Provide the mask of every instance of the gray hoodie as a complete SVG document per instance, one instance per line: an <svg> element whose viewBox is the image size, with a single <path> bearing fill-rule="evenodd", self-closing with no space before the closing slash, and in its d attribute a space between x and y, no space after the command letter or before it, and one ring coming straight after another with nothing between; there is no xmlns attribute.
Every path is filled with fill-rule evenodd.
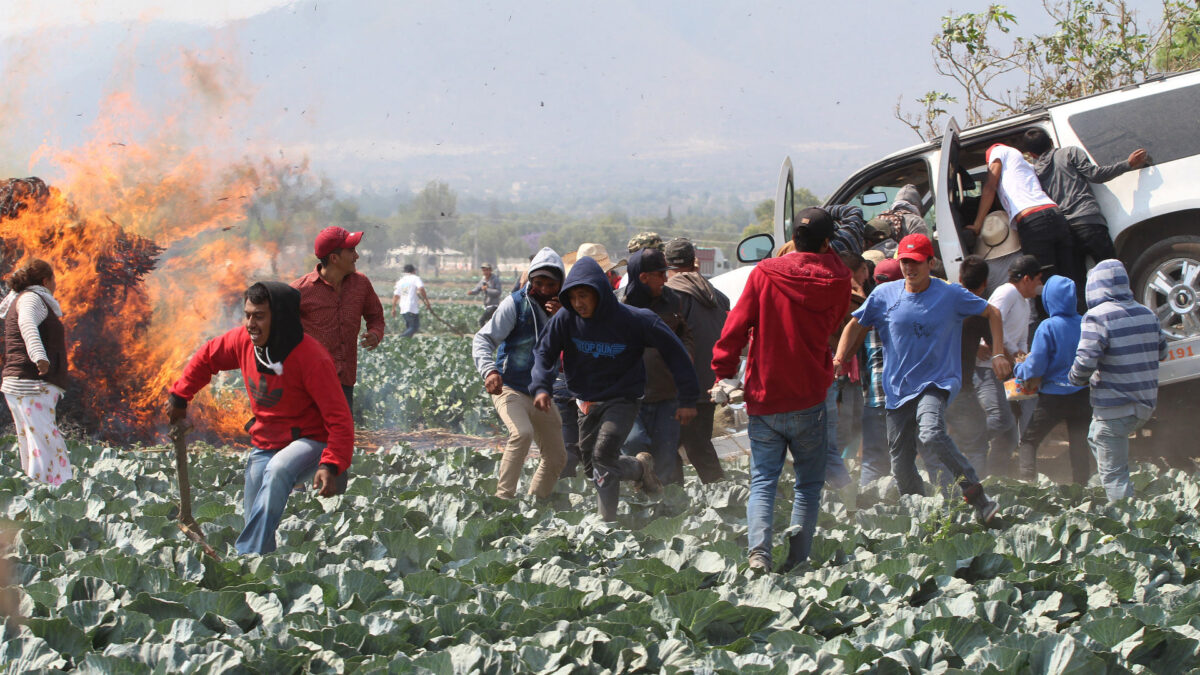
<svg viewBox="0 0 1200 675"><path fill-rule="evenodd" d="M1034 167L1042 186L1048 197L1056 202L1066 219L1072 224L1106 224L1106 220L1102 213L1089 184L1106 182L1132 169L1127 160L1106 166L1096 166L1080 147L1070 146L1048 151L1037 158Z"/></svg>

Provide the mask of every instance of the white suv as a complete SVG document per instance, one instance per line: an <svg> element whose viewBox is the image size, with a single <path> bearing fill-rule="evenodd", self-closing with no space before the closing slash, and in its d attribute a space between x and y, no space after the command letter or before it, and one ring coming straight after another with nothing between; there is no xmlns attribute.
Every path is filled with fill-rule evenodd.
<svg viewBox="0 0 1200 675"><path fill-rule="evenodd" d="M1058 145L1080 145L1097 165L1113 164L1126 158L1135 148L1147 148L1149 159L1146 167L1091 186L1109 225L1118 255L1130 272L1135 298L1156 312L1171 342L1170 358L1160 367L1160 385L1200 378L1200 70L1180 74L1151 78L1148 82L1053 105L961 131L952 118L942 138L897 152L856 172L834 191L826 203L860 205L867 220L890 207L899 188L913 183L921 193L929 226L950 280L955 280L964 254L964 226L973 221L973 213L960 213L964 198L980 195L986 170L985 149L997 142L1015 145L1025 129L1041 126ZM792 235L793 195L792 162L786 159L780 176L773 236L757 235L740 242L737 255L742 262L757 262ZM735 302L750 268L739 268L712 281Z"/></svg>

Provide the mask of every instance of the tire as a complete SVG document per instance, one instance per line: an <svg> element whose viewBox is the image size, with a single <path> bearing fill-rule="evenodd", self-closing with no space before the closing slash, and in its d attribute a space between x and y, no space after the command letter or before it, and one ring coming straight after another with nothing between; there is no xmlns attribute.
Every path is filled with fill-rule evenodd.
<svg viewBox="0 0 1200 675"><path fill-rule="evenodd" d="M1185 235L1170 237L1154 244L1136 258L1131 271L1132 290L1136 300L1149 308L1159 316L1160 324L1170 340L1177 340L1200 335L1200 236Z"/></svg>

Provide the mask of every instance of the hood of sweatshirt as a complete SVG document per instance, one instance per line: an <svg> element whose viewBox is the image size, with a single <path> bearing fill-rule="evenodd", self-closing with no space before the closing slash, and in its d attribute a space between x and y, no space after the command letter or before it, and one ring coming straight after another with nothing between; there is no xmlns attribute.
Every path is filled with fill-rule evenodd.
<svg viewBox="0 0 1200 675"><path fill-rule="evenodd" d="M844 306L845 298L842 288L843 280L851 274L838 255L832 252L820 254L803 252L792 252L781 257L764 260L757 265L764 273L768 282L781 294L791 302L799 303L809 311L817 313Z"/></svg>
<svg viewBox="0 0 1200 675"><path fill-rule="evenodd" d="M589 257L583 257L576 262L567 276L560 293L564 309L575 318L581 318L567 298L570 290L580 286L588 286L597 291L599 298L596 310L591 318L584 321L592 321L610 316L620 304L617 299L612 289L607 276L597 262Z"/></svg>
<svg viewBox="0 0 1200 675"><path fill-rule="evenodd" d="M643 264L643 255L646 249L640 249L629 256L627 267L628 282L625 292L624 299L625 303L634 307L649 308L654 300L649 287L639 279Z"/></svg>
<svg viewBox="0 0 1200 675"><path fill-rule="evenodd" d="M1043 304L1050 316L1074 317L1078 315L1076 303L1076 289L1074 281L1066 277L1056 275L1050 277L1045 283L1042 293Z"/></svg>
<svg viewBox="0 0 1200 675"><path fill-rule="evenodd" d="M257 282L268 291L271 316L270 331L265 348L256 348L258 368L260 372L271 374L282 374L282 368L276 371L270 366L282 364L290 353L305 338L300 316L301 293L286 283L271 281Z"/></svg>
<svg viewBox="0 0 1200 675"><path fill-rule="evenodd" d="M564 279L566 274L564 264L561 257L550 247L545 247L536 253L531 261L528 268L529 277L534 271L545 268L549 268L556 271L560 284Z"/></svg>
<svg viewBox="0 0 1200 675"><path fill-rule="evenodd" d="M714 308L718 306L717 292L710 282L702 276L700 272L685 272L672 275L666 285L677 291L691 295L705 308Z"/></svg>
<svg viewBox="0 0 1200 675"><path fill-rule="evenodd" d="M1127 272L1120 260L1110 259L1099 263L1088 272L1085 293L1087 308L1092 309L1105 302L1112 302L1125 303L1134 301Z"/></svg>
<svg viewBox="0 0 1200 675"><path fill-rule="evenodd" d="M915 186L910 184L902 187L897 193L891 208L893 210L904 210L918 216L922 216L922 204L919 192Z"/></svg>

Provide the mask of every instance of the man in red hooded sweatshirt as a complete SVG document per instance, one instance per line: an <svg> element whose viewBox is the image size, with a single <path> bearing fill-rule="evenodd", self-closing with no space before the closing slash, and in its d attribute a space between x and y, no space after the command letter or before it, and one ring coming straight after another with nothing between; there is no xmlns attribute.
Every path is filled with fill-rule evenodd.
<svg viewBox="0 0 1200 675"><path fill-rule="evenodd" d="M254 416L249 429L253 448L246 461L244 503L245 526L236 543L238 554L267 553L276 550L275 531L289 495L296 483L310 478L321 496L333 496L339 489L351 462L354 440L353 422L332 358L316 339L303 333L300 317L301 293L280 282L258 282L245 291L244 325L206 342L189 361L178 381L169 389L168 418L173 423L185 418L188 402L220 371L240 369Z"/></svg>
<svg viewBox="0 0 1200 675"><path fill-rule="evenodd" d="M834 377L828 338L843 321L850 301L851 273L828 243L836 230L836 222L824 209L812 207L795 214L794 252L760 262L752 272L713 349L712 368L719 382L713 393L732 388L744 346L749 342L744 392L749 421L751 487L747 508L750 568L757 571L771 570L773 508L778 482L787 453L791 451L796 477L791 523L801 528L790 540L785 570L807 560L818 517L821 492L825 479L827 444L825 398Z"/></svg>

